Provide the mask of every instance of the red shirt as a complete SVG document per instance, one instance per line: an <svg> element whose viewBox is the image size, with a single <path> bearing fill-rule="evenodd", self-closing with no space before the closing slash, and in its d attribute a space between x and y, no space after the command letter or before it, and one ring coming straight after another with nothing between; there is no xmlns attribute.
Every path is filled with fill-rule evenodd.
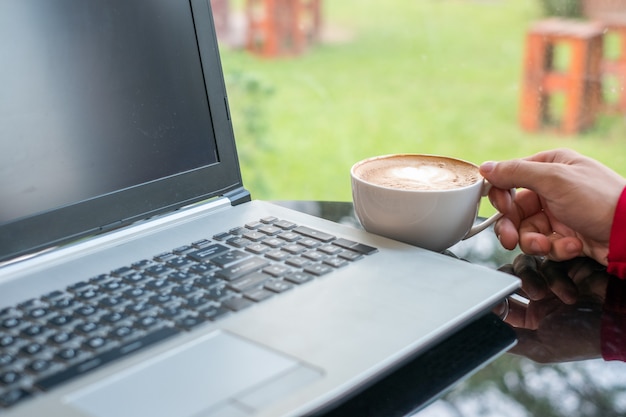
<svg viewBox="0 0 626 417"><path fill-rule="evenodd" d="M611 230L607 271L613 275L609 280L603 310L601 330L602 355L605 360L617 360L626 361L626 187L620 197L617 205Z"/></svg>

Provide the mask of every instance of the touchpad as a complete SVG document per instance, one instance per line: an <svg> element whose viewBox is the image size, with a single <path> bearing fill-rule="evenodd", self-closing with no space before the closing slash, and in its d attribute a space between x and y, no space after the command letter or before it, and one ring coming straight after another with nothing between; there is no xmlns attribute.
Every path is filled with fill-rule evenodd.
<svg viewBox="0 0 626 417"><path fill-rule="evenodd" d="M178 416L182 417L224 415L245 416L311 382L321 376L320 372L299 362L295 359L222 331L217 331L174 350L157 356L144 363L132 367L72 394L67 399L73 406L95 417L133 417L140 416L163 417Z"/></svg>

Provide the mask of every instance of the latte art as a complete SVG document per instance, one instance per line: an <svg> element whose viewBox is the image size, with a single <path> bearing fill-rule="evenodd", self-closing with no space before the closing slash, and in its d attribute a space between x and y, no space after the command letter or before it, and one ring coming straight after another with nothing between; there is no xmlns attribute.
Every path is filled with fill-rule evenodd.
<svg viewBox="0 0 626 417"><path fill-rule="evenodd" d="M478 181L480 177L476 167L461 161L437 157L401 155L373 160L359 167L355 172L359 177L368 182L381 186L409 190L445 190L468 186Z"/></svg>

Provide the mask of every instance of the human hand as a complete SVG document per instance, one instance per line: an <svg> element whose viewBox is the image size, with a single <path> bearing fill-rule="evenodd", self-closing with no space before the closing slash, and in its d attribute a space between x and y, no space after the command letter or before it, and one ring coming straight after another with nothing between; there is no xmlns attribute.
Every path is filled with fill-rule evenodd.
<svg viewBox="0 0 626 417"><path fill-rule="evenodd" d="M517 345L511 349L512 353L524 356L541 363L569 361L601 357L600 331L603 301L609 276L605 269L589 258L579 258L566 262L555 262L526 255L519 255L512 264L503 266L501 270L514 274L522 280L522 296L528 298L528 303L516 298L509 299L509 312L505 321L514 327L518 340Z"/></svg>
<svg viewBox="0 0 626 417"><path fill-rule="evenodd" d="M527 254L545 256L554 260L566 260L585 255L607 266L609 237L616 205L626 182L624 178L599 162L568 149L558 149L539 153L527 158L498 162L487 162L481 165L480 172L493 186L489 194L492 203L504 216L495 223L494 229L504 247L511 250L518 245ZM512 199L508 189L522 187Z"/></svg>

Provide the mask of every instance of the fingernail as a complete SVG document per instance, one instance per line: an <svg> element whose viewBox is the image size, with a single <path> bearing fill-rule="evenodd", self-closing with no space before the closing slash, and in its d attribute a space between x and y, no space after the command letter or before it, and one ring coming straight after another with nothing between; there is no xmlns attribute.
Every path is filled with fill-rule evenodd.
<svg viewBox="0 0 626 417"><path fill-rule="evenodd" d="M492 172L495 168L496 164L497 163L492 161L488 161L481 164L480 169L482 172L487 173L488 173Z"/></svg>
<svg viewBox="0 0 626 417"><path fill-rule="evenodd" d="M579 252L579 246L572 242L568 242L566 245L566 250L570 253L577 252L575 253Z"/></svg>

